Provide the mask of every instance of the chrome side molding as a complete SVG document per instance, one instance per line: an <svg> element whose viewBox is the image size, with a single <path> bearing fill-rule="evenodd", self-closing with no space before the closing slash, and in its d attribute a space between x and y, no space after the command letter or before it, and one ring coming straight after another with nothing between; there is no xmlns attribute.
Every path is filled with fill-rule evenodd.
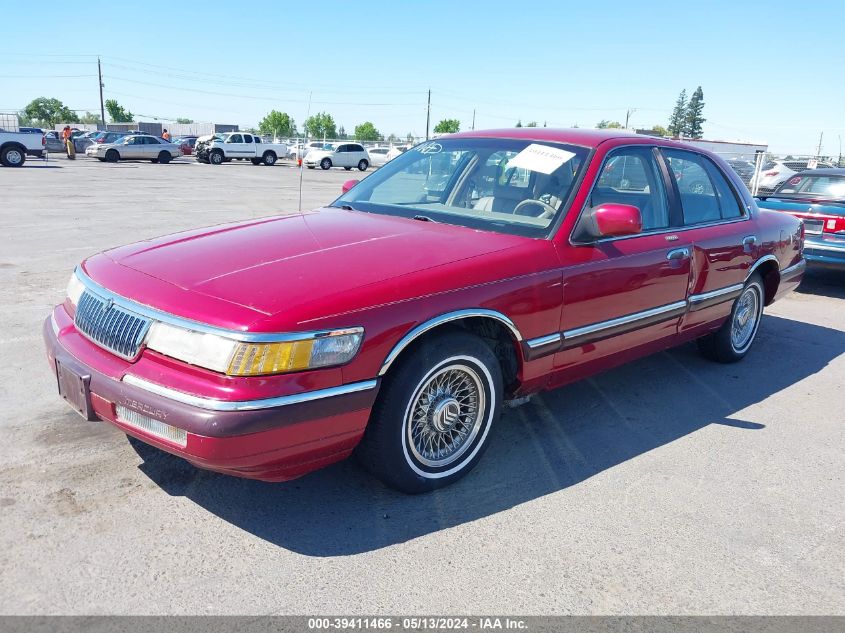
<svg viewBox="0 0 845 633"><path fill-rule="evenodd" d="M329 388L265 399L234 401L226 401L202 397L175 390L156 383L151 382L131 374L127 374L122 378L123 383L140 388L157 395L188 405L212 411L249 411L273 408L302 403L374 389L379 382L375 379L347 384Z"/></svg>

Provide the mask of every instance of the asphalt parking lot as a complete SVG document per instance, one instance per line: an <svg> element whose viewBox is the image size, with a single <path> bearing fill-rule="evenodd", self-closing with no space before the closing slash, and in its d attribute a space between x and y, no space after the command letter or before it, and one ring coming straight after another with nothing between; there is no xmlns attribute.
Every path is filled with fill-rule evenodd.
<svg viewBox="0 0 845 633"><path fill-rule="evenodd" d="M391 613L636 614L845 614L845 274L812 271L799 291L768 309L751 355L732 367L708 363L691 344L533 399L530 404L506 412L479 467L454 487L412 498L390 491L348 461L287 484L260 483L199 471L179 459L136 444L108 424L84 422L59 399L43 353L40 325L54 303L61 302L72 267L88 254L114 245L204 225L298 210L299 171L284 163L271 168L236 162L214 167L183 159L165 166L142 163L105 164L83 158L30 161L20 169L0 168L0 356L0 429L3 435L0 469L0 612L7 614L191 614ZM304 171L303 208L313 208L338 196L342 182L360 173Z"/></svg>

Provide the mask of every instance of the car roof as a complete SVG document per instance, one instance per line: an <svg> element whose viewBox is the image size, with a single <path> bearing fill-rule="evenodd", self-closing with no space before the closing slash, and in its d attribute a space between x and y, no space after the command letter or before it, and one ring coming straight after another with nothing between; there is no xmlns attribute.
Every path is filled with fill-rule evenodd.
<svg viewBox="0 0 845 633"><path fill-rule="evenodd" d="M449 138L457 137L498 138L521 139L565 143L590 147L596 147L606 141L617 139L642 139L647 138L669 144L673 143L663 138L646 136L623 130L615 129L593 129L571 128L567 129L555 128L523 127L521 128L510 128L468 131L448 135Z"/></svg>
<svg viewBox="0 0 845 633"><path fill-rule="evenodd" d="M800 172L798 175L815 176L845 176L845 168L823 168L821 169L813 169Z"/></svg>

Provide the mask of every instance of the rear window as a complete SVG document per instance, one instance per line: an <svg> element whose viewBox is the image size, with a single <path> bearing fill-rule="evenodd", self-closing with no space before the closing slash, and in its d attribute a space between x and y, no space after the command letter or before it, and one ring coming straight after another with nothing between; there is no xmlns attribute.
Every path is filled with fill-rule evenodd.
<svg viewBox="0 0 845 633"><path fill-rule="evenodd" d="M845 176L796 176L786 181L778 191L778 193L791 194L810 194L825 197L845 199Z"/></svg>

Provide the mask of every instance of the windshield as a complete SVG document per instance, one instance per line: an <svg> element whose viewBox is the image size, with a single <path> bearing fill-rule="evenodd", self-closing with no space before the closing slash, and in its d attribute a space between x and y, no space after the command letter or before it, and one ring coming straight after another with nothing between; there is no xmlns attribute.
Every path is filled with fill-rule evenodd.
<svg viewBox="0 0 845 633"><path fill-rule="evenodd" d="M349 206L356 210L429 220L487 230L543 238L564 208L583 167L588 150L580 147L527 140L460 138L431 141L415 147L397 157L334 202L333 206Z"/></svg>
<svg viewBox="0 0 845 633"><path fill-rule="evenodd" d="M807 197L819 197L839 199L845 200L845 176L827 175L801 175L790 178L778 189L776 193Z"/></svg>

